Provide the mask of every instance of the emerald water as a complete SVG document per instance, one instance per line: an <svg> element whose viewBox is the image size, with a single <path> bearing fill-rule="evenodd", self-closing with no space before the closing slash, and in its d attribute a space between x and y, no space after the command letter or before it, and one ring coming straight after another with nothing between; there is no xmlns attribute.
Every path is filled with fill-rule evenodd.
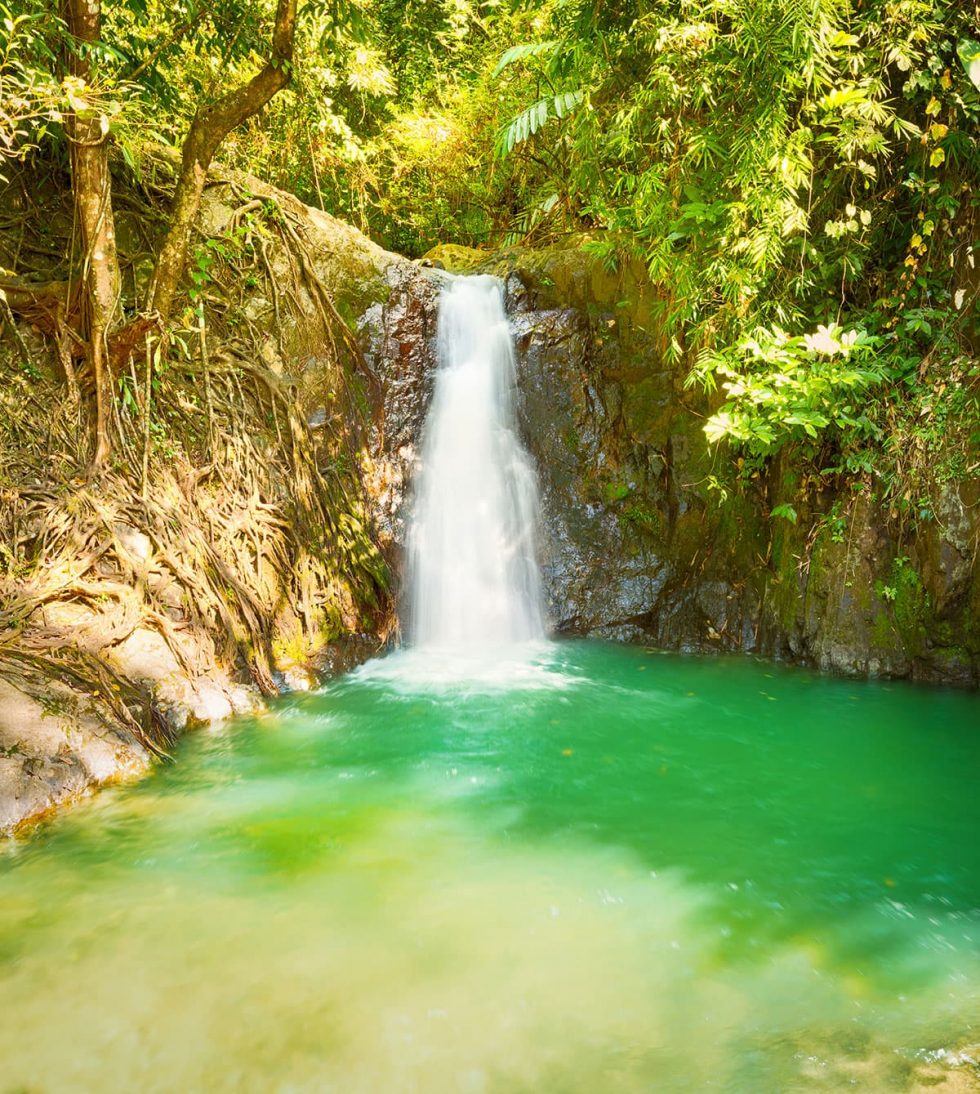
<svg viewBox="0 0 980 1094"><path fill-rule="evenodd" d="M687 658L601 644L567 643L542 647L531 665L469 682L429 671L410 654L374 663L313 695L285 700L263 716L186 739L175 763L137 786L102 793L0 853L0 1091L774 1091L919 1089L924 1069L979 1039L980 1009L980 701L975 695L839 680L740 659Z"/></svg>

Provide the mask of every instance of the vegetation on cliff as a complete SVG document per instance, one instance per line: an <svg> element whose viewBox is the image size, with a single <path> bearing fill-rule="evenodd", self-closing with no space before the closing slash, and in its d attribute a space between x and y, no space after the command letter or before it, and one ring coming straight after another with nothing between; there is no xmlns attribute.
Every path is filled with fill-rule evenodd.
<svg viewBox="0 0 980 1094"><path fill-rule="evenodd" d="M268 695L280 690L278 671L305 665L336 637L385 627L387 574L364 513L359 460L377 401L376 382L347 323L381 292L381 260L360 255L361 237L250 176L209 164L222 138L289 80L294 5L284 3L249 25L224 43L241 65L219 82L162 82L153 65L186 34L205 43L208 21L159 38L156 9L88 4L56 11L42 4L4 6L0 66L0 205L0 406L0 681L21 698L0 716L0 827L126 767L127 740L159 754L188 718L206 721L249 705L241 681ZM169 94L198 106L183 133L183 154L160 143L151 110L164 111ZM126 734L113 762L88 764L87 738L109 729ZM61 752L31 721L57 713L67 711ZM146 56L132 60L126 22Z"/></svg>

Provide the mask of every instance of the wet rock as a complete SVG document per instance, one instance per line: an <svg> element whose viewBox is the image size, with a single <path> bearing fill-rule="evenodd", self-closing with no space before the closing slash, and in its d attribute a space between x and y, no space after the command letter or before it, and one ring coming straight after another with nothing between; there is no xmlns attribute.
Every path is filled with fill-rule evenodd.
<svg viewBox="0 0 980 1094"><path fill-rule="evenodd" d="M358 329L365 356L381 384L383 411L372 432L370 449L363 459L370 511L383 547L397 572L405 530L406 503L417 460L417 454L432 389L436 358L437 297L446 277L437 270L422 270L393 256L384 276L392 291L385 301L373 304L359 319Z"/></svg>
<svg viewBox="0 0 980 1094"><path fill-rule="evenodd" d="M589 330L581 315L571 309L517 310L511 320L518 357L519 389L518 409L526 443L538 468L542 505L540 551L548 614L553 629L558 633L640 638L643 629L631 621L647 612L662 568L629 533L608 490L603 491L603 470L613 466L602 442L610 423L601 394L588 370ZM509 298L520 307L527 307L528 295L509 292Z"/></svg>
<svg viewBox="0 0 980 1094"><path fill-rule="evenodd" d="M379 653L382 645L375 634L353 634L343 636L328 644L318 655L314 663L315 672L320 679L340 675L351 670Z"/></svg>
<svg viewBox="0 0 980 1094"><path fill-rule="evenodd" d="M685 390L682 370L667 365L656 333L655 304L638 271L606 272L572 242L561 247L501 253L484 266L502 277L519 359L519 407L526 441L538 467L542 490L541 555L549 614L555 631L646 642L686 650L755 650L850 675L904 677L973 687L980 678L980 482L949 483L939 489L935 515L911 536L863 496L844 495L836 501L846 516L846 537L820 522L836 499L822 497L819 510L801 512L796 527L769 517L794 469L777 463L757 485L721 504L706 486L714 468L700 422L711 407L703 396Z"/></svg>

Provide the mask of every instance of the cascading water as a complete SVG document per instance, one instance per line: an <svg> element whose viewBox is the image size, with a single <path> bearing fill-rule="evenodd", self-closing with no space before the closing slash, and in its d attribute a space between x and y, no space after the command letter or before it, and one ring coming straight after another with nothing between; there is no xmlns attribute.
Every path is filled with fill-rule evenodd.
<svg viewBox="0 0 980 1094"><path fill-rule="evenodd" d="M462 650L533 642L545 638L535 544L538 498L534 469L516 434L512 398L515 376L514 350L505 314L501 282L487 275L454 279L442 292L439 303L438 368L422 446L422 464L409 532L408 600L409 616L407 629L410 645L420 649Z"/></svg>

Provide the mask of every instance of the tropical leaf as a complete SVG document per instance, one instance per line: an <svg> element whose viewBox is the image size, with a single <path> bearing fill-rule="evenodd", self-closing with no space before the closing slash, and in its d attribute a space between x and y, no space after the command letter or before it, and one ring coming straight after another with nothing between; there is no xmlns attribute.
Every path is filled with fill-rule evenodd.
<svg viewBox="0 0 980 1094"><path fill-rule="evenodd" d="M541 98L521 112L501 129L497 138L497 153L502 158L511 152L515 146L525 141L540 130L551 116L560 119L568 116L584 99L584 92L580 89Z"/></svg>
<svg viewBox="0 0 980 1094"><path fill-rule="evenodd" d="M535 56L550 54L558 43L554 40L546 40L540 42L520 44L509 48L502 54L491 76L495 79L504 69L515 62Z"/></svg>
<svg viewBox="0 0 980 1094"><path fill-rule="evenodd" d="M980 44L970 39L963 38L957 43L957 52L961 62L969 77L975 86L980 90Z"/></svg>

